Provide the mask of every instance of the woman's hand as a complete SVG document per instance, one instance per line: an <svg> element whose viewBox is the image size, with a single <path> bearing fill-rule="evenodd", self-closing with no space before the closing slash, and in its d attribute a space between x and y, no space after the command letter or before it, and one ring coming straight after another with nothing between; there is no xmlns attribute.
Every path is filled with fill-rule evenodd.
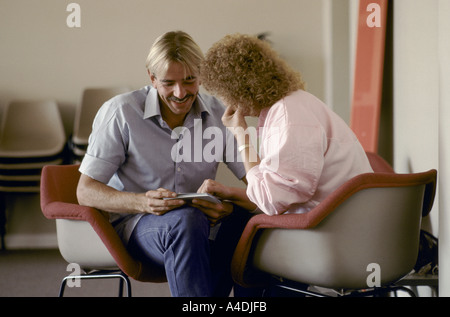
<svg viewBox="0 0 450 317"><path fill-rule="evenodd" d="M193 199L191 205L202 211L206 215L210 222L212 226L218 224L221 220L229 215L233 212L233 204L229 202L224 201L216 204L205 200L199 199Z"/></svg>
<svg viewBox="0 0 450 317"><path fill-rule="evenodd" d="M248 128L247 123L245 119L245 116L239 108L236 109L231 107L227 107L222 117L222 123L234 133L233 128L241 128L245 131Z"/></svg>
<svg viewBox="0 0 450 317"><path fill-rule="evenodd" d="M258 207L248 199L245 188L231 187L226 186L216 181L211 179L206 179L203 183L198 190L199 193L208 193L212 195L217 197L222 200L222 204L218 204L214 206L214 204L202 201L198 203L204 202L203 207L209 207L216 210L212 213L220 213L220 219L226 216L226 212L230 212L233 210L228 210L226 204L232 204L237 205L249 211L255 210Z"/></svg>
<svg viewBox="0 0 450 317"><path fill-rule="evenodd" d="M230 200L232 199L231 194L231 188L211 179L206 179L197 191L199 193L207 193L217 197L222 200Z"/></svg>
<svg viewBox="0 0 450 317"><path fill-rule="evenodd" d="M218 223L224 218L233 212L233 206L230 202L224 201L220 203L216 204L203 200L199 199L192 200L192 205L200 210L205 213L212 225L216 225ZM225 186L220 183L210 179L203 181L203 183L197 191L199 193L208 193L219 198L221 200L225 200L229 198L230 194L227 186Z"/></svg>

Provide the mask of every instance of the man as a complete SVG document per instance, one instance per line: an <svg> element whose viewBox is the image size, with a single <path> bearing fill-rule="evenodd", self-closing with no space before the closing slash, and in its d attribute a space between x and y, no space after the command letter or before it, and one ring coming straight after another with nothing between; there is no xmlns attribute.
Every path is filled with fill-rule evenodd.
<svg viewBox="0 0 450 317"><path fill-rule="evenodd" d="M228 143L226 129L220 121L225 108L213 97L200 93L199 65L203 59L203 53L190 36L183 32L169 32L158 38L151 48L146 64L152 85L111 99L102 106L95 118L87 152L80 167L81 176L77 191L79 204L91 206L110 213L110 220L132 254L142 260L158 264L165 268L170 289L173 296L227 296L231 288L231 279L228 270L234 248L249 214L246 209L254 208L253 204L231 203L232 195L225 195L229 201L216 204L195 200L189 203L179 199L166 200L176 197L177 193L207 191L213 185L229 192L233 190L213 183L219 162L203 157L208 143L202 136L207 128L213 129L221 139L222 148L215 147L215 157L220 156L238 178L243 179L246 171L238 160L236 150L230 158L229 146L235 148L234 142ZM210 231L218 231L218 232L210 254ZM219 246L221 251L214 251Z"/></svg>

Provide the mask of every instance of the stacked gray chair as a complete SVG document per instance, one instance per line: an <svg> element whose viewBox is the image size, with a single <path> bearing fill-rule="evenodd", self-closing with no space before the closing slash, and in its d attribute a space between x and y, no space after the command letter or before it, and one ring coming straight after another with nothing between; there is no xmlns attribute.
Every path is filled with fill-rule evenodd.
<svg viewBox="0 0 450 317"><path fill-rule="evenodd" d="M0 221L1 247L5 248L4 240L6 217L6 198L9 193L38 193L40 189L40 177L43 166L51 164L62 164L64 160L64 151L66 143L66 136L57 104L53 101L13 101L6 106L3 112L0 124Z"/></svg>
<svg viewBox="0 0 450 317"><path fill-rule="evenodd" d="M109 88L86 88L83 92L81 100L76 109L73 134L69 142L73 157L72 159L73 163L79 163L85 155L88 143L89 136L92 130L92 124L96 114L103 103L115 96L129 91L129 89L125 87L113 87Z"/></svg>

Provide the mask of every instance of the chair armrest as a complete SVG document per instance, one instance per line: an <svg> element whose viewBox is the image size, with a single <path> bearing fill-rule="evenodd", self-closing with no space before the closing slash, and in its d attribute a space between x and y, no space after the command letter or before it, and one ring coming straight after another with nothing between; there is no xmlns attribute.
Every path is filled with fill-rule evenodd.
<svg viewBox="0 0 450 317"><path fill-rule="evenodd" d="M78 220L82 220L87 221L86 216L89 212L100 212L93 208L70 203L55 201L48 204L42 207L42 211L44 215L47 219L63 219Z"/></svg>

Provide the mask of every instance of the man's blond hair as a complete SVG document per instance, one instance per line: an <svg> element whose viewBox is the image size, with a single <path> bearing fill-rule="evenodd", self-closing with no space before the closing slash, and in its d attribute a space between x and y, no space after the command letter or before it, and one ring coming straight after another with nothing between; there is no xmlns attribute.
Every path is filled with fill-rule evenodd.
<svg viewBox="0 0 450 317"><path fill-rule="evenodd" d="M166 73L170 64L170 63L177 62L183 65L187 73L188 71L191 75L199 73L199 67L204 58L203 52L190 35L182 31L172 31L164 34L157 38L151 48L146 61L146 67L150 73L156 77L163 77Z"/></svg>

